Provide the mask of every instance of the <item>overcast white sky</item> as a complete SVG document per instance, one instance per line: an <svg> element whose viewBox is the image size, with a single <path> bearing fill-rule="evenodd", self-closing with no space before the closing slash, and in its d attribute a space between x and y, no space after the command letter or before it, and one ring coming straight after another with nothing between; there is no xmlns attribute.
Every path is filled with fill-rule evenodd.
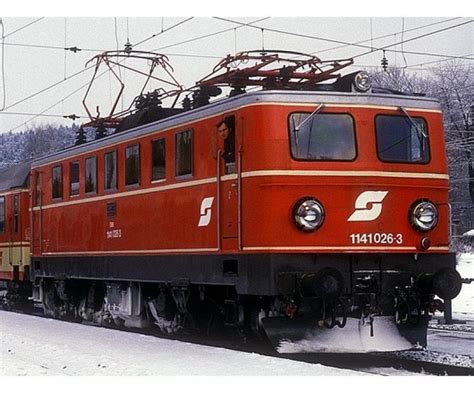
<svg viewBox="0 0 474 409"><path fill-rule="evenodd" d="M409 7L409 1L396 2L402 8L391 8L374 1L377 7L369 6L369 2L333 2L321 8L313 1L300 1L288 7L289 3L267 6L268 2L260 2L255 5L246 0L214 7L206 2L175 2L173 6L144 5L139 1L99 5L90 0L76 3L35 2L17 2L2 12L4 46L0 48L0 110L0 132L19 131L41 123L49 123L69 125L73 122L56 116L75 114L84 117L76 121L77 125L85 120L85 112L81 103L93 70L74 75L83 69L86 62L101 51L122 48L128 38L133 45L157 34L151 39L142 43L137 49L167 54L179 82L187 88L211 71L220 58L238 51L252 49L284 49L315 54L322 59L341 59L355 57L355 68L380 66L384 47L390 65L403 67L420 75L426 75L428 69L450 57L465 57L461 60L468 65L474 61L473 40L472 6L458 6L455 0L448 10L431 5L428 10ZM116 82L111 75L105 74L94 84L94 92L88 100L92 111L99 104L102 115L108 112L116 94ZM123 74L136 85L126 88L125 108L140 85L132 75ZM84 51L74 53L63 48L77 46ZM238 25L264 18L252 27ZM231 21L210 17L222 16ZM360 43L347 46L341 43ZM34 116L40 113L51 116ZM352 17L328 17L340 15Z"/></svg>

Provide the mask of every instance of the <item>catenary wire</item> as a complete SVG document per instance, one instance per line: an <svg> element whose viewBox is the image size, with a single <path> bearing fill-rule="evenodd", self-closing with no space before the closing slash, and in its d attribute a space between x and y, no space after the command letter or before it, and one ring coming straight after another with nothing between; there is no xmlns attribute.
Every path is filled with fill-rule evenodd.
<svg viewBox="0 0 474 409"><path fill-rule="evenodd" d="M452 21L460 19L460 16L455 18L448 19L438 22L436 22L421 26L415 27L404 32L406 33L419 30L430 27L436 25L447 23ZM371 41L371 42L390 37L400 34L399 32L392 33L383 35L373 38L372 37L368 39L360 41L353 44L362 44ZM313 54L317 54L325 52L337 50L343 48L350 46L348 44L344 45L328 48L310 53ZM371 43L370 49L375 49Z"/></svg>
<svg viewBox="0 0 474 409"><path fill-rule="evenodd" d="M191 39L175 44L166 46L161 48L161 49L170 47L192 41L194 41L214 35L216 35L224 32L227 31L235 30L235 28L233 28L226 30L222 30L218 32L212 33L204 36L198 37ZM268 18L263 18L265 19L259 19L254 22L249 23L233 22L238 25L239 23L240 27L245 26L247 26L266 19ZM155 37L160 33L153 35L138 43L136 44L140 44L151 39ZM207 58L217 58L219 57L208 56L204 56ZM183 23L189 19L186 20L182 22L181 22L174 26L174 27ZM57 85L59 83L55 84L54 84L46 89L45 90L49 89L53 86ZM12 105L12 106L17 104L24 101L25 100L22 100ZM349 46L354 44L346 43L345 45ZM190 56L191 58L191 55L187 55L181 54L181 56ZM67 78L68 79L69 79L76 75L76 74L73 75ZM38 93L31 95L31 97L32 97L37 95ZM270 31L274 31L271 29L266 29L266 30ZM459 57L454 57L448 56L451 58L457 58ZM81 70L78 74L84 71L85 70ZM292 33L289 34L297 35L298 34ZM429 35L431 34L425 34L427 35L422 35L424 36ZM439 31L445 31L443 30L445 29L441 30ZM410 40L412 39L408 40L406 41L412 41ZM180 54L176 54L174 55L178 55ZM421 38L422 36L418 37ZM468 23L471 21L467 22ZM465 24L467 23L462 23ZM162 31L163 32L166 30ZM93 49L88 49L91 50Z"/></svg>
<svg viewBox="0 0 474 409"><path fill-rule="evenodd" d="M380 47L372 51L373 50L357 55L353 56L354 59L363 56L370 54L376 51L384 50L394 52L393 50L388 50L388 48L403 44L436 34L462 26L473 23L474 22L471 18L471 20L447 27L431 32L427 33L401 41L390 44L386 46ZM404 53L423 55L427 55L444 57L453 58L461 58L455 56L447 55L443 55L431 53L423 53L404 51ZM474 58L465 58L471 60Z"/></svg>
<svg viewBox="0 0 474 409"><path fill-rule="evenodd" d="M83 69L76 73L71 75L65 79L52 84L45 88L23 99L12 104L4 109L9 109L25 101L51 89L72 78L83 73L84 72L94 67L92 66ZM201 36L200 38L196 38L185 41L187 42L192 41L206 37L219 34L225 31L229 31L229 29L223 31L212 33L205 36ZM146 41L150 40L160 34L159 32L158 34L151 36L144 40L136 44L141 44ZM173 28L183 23L190 19L187 19L163 31L164 32L168 31ZM11 132L16 129L24 125L30 121L25 121L27 122L20 125L9 131ZM269 18L268 17L256 20L256 22L262 21ZM211 56L207 56L207 58L214 58ZM76 92L85 87L84 86L79 89ZM95 50L88 49L88 51L93 51ZM41 112L46 112L45 110ZM89 84L87 83L85 86Z"/></svg>
<svg viewBox="0 0 474 409"><path fill-rule="evenodd" d="M50 45L32 44L22 43L6 42L5 45L10 46L45 49L58 50L67 50L75 52L80 51L97 52L103 52L106 51L102 49L86 48L80 47L76 48L72 47L67 47ZM193 18L188 18L166 29L159 33L154 34L151 36L133 45L135 47L158 36L192 19ZM118 43L116 38L116 44L118 50L119 48ZM70 48L75 48L75 51L72 49Z"/></svg>
<svg viewBox="0 0 474 409"><path fill-rule="evenodd" d="M6 38L28 27L44 19L46 17L41 17L37 19L9 33L4 36L4 38Z"/></svg>
<svg viewBox="0 0 474 409"><path fill-rule="evenodd" d="M1 49L2 55L1 59L2 79L2 106L0 109L0 111L4 111L6 106L6 84L5 63L5 43L4 26L3 19L0 18L1 32Z"/></svg>
<svg viewBox="0 0 474 409"><path fill-rule="evenodd" d="M270 19L270 17L265 17L256 20L250 23L234 23L239 25L237 26L239 27L234 27L227 29L225 29L214 32L204 35L186 40L181 41L173 44L168 45L152 50L153 51L157 51L181 45L211 37L232 31L236 28L240 28L248 24L252 24L260 22L266 20Z"/></svg>
<svg viewBox="0 0 474 409"><path fill-rule="evenodd" d="M84 88L89 85L89 81L56 103L50 106L39 113L34 115L33 117L19 125L10 130L9 132L12 132L30 122L40 116L44 116L44 113L61 103L66 99L67 99ZM89 69L93 68L93 66L89 66L72 75L61 81L55 83L38 92L27 97L22 100L18 101L5 109L8 109L17 105L46 91L86 71ZM139 43L142 43L156 37L156 34L144 40ZM107 68L109 69L96 77L99 78L107 73L111 68ZM177 24L162 32L168 31L173 28L181 24Z"/></svg>
<svg viewBox="0 0 474 409"><path fill-rule="evenodd" d="M60 81L58 81L37 92L26 97L4 108L6 110L11 108L30 99L59 85L66 81L83 73L88 70L89 70L95 67L93 66L89 66L71 75ZM83 49L81 50L92 51L98 51L103 52L103 50ZM141 43L146 40L147 41L152 38L155 38L152 36L140 42ZM170 27L170 28L165 31L168 31L174 27ZM61 48L62 50L62 47L53 47L56 48Z"/></svg>
<svg viewBox="0 0 474 409"><path fill-rule="evenodd" d="M27 116L31 116L40 117L38 116L45 117L53 117L64 118L68 117L67 115L57 114L34 113L29 112L0 112L0 115L8 115ZM77 116L75 117L79 119L85 117ZM65 98L60 101L60 102L64 102L63 101Z"/></svg>
<svg viewBox="0 0 474 409"><path fill-rule="evenodd" d="M373 47L357 43L352 43L316 36L275 29L258 26L253 23L244 23L234 20L225 18L213 17L216 19L225 21L236 24L239 24L260 30L264 28L266 31L303 38L312 39L329 42L340 44L346 46L351 46L369 49L369 51L352 57L353 59L370 54L374 52L384 50L392 52L401 52L396 50L387 50L387 48L401 44L398 42L385 46L374 48ZM404 43L408 42L455 28L467 24L474 22L474 20L469 20L469 21L428 33L405 40ZM424 55L452 58L460 58L455 56L439 54L408 51L403 51L407 54ZM466 58L470 60L474 58Z"/></svg>
<svg viewBox="0 0 474 409"><path fill-rule="evenodd" d="M158 33L156 33L143 40L132 45L135 47L136 47L160 35L164 34L164 33L173 29L187 22L192 20L195 17L191 17L181 21L166 29L161 28L163 29Z"/></svg>

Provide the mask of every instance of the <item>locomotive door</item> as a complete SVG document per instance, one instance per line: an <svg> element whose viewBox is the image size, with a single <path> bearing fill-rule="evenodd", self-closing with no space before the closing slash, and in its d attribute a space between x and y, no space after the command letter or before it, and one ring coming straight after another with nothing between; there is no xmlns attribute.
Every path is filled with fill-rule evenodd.
<svg viewBox="0 0 474 409"><path fill-rule="evenodd" d="M20 194L16 193L10 196L9 207L10 207L8 221L8 255L7 259L10 267L13 273L13 279L19 279L19 273L22 263L22 246L20 220Z"/></svg>
<svg viewBox="0 0 474 409"><path fill-rule="evenodd" d="M31 235L33 254L37 255L42 253L42 201L41 178L41 174L38 170L34 174L34 188L32 200L32 206Z"/></svg>
<svg viewBox="0 0 474 409"><path fill-rule="evenodd" d="M220 228L222 243L224 249L235 249L238 244L238 233L239 229L238 222L238 201L239 196L238 187L238 172L239 172L237 160L238 156L237 154L239 143L239 131L236 127L235 115L227 115L217 124L217 130L219 139L220 155L219 189L220 193Z"/></svg>

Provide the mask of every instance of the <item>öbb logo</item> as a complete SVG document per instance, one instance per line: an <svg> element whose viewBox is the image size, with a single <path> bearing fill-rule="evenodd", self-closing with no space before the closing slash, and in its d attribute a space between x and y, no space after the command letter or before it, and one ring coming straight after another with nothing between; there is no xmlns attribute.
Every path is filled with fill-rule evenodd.
<svg viewBox="0 0 474 409"><path fill-rule="evenodd" d="M355 210L348 219L348 221L372 221L377 219L380 215L382 211L382 203L388 192L386 191L365 191L358 196L355 202Z"/></svg>
<svg viewBox="0 0 474 409"><path fill-rule="evenodd" d="M208 226L211 220L212 214L212 210L211 210L214 199L214 197L207 197L202 200L200 210L200 218L198 223L198 227L203 227Z"/></svg>

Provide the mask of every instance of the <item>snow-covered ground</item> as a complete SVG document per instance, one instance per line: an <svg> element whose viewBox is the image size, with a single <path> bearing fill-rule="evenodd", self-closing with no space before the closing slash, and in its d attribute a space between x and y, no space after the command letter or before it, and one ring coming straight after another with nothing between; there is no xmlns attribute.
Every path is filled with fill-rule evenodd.
<svg viewBox="0 0 474 409"><path fill-rule="evenodd" d="M474 282L467 284L463 284L461 291L458 297L455 298L452 303L453 313L454 318L461 319L469 319L474 320ZM457 269L462 278L470 279L474 279L474 253L464 253L459 256L457 265Z"/></svg>
<svg viewBox="0 0 474 409"><path fill-rule="evenodd" d="M5 375L175 375L237 376L242 375L300 375L350 375L354 372L264 356L254 353L237 352L225 349L205 346L103 328L95 327L9 312L0 311L1 344L0 359L0 374Z"/></svg>
<svg viewBox="0 0 474 409"><path fill-rule="evenodd" d="M386 408L399 407L401 398L408 404L425 404L431 399L439 405L457 403L461 408L464 399L462 393L446 393L439 395L436 391L442 389L446 391L468 389L466 383L457 379L455 384L446 379L438 386L437 381L426 383L426 376L417 377L416 382L405 380L413 377L397 377L388 383L383 381L386 377L358 376L363 373L248 353L198 345L137 334L0 311L0 391L10 391L14 393L1 394L3 400L7 395L8 408L24 407L49 408L67 404L68 408L83 408L86 403L95 407L136 407L164 403L178 407L213 407L240 408L244 406L293 407L297 404L334 403L334 398L342 406L348 405L357 408L383 401ZM474 320L474 283L464 285L460 296L453 301L453 317ZM474 254L464 254L459 258L458 270L463 278L474 278ZM387 399L388 394L398 390L407 392L394 399ZM37 376L23 381L19 381L21 375ZM393 375L405 375L394 368ZM17 397L21 395L21 404L17 404ZM45 401L44 388L49 390ZM153 375L139 378L135 375Z"/></svg>

